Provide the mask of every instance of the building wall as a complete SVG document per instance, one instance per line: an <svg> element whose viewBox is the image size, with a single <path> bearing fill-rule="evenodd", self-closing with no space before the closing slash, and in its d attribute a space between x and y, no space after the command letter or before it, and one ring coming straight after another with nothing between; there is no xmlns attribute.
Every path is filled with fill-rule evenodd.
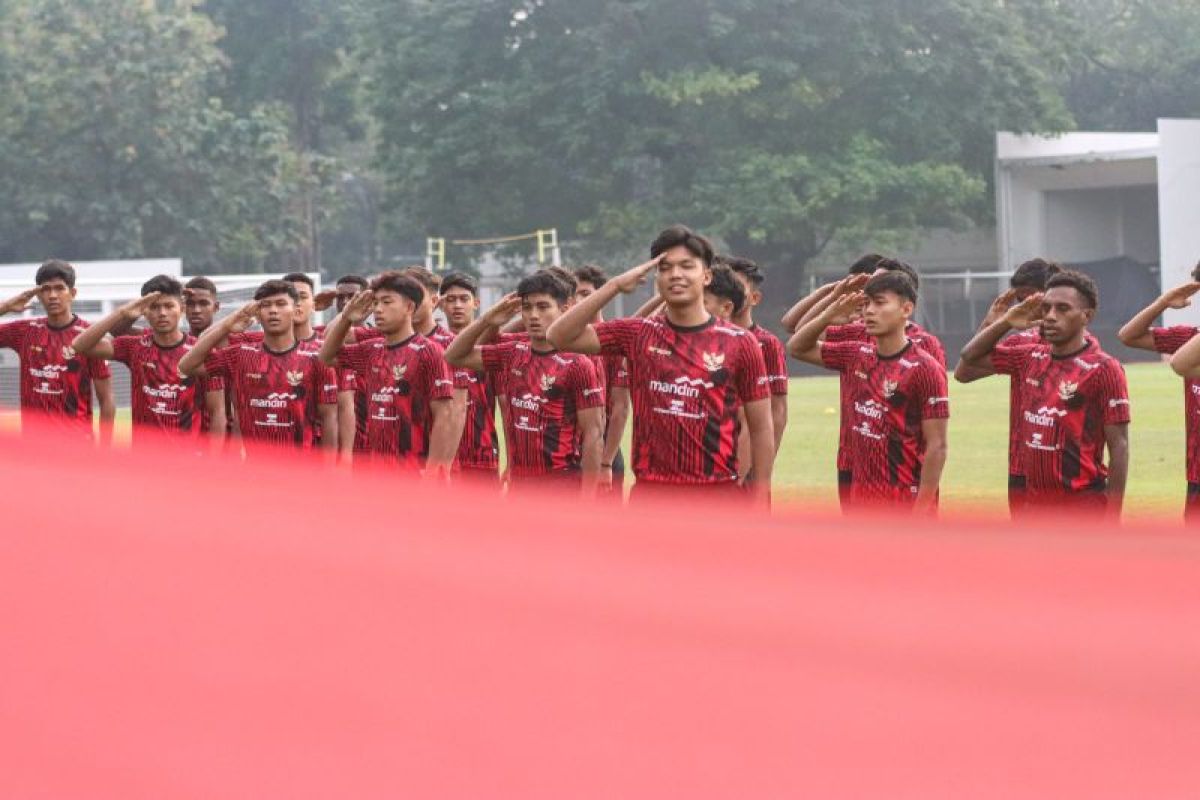
<svg viewBox="0 0 1200 800"><path fill-rule="evenodd" d="M1160 143L1158 196L1160 209L1160 235L1162 243L1162 277L1164 286L1169 287L1189 281L1191 270L1200 259L1200 120L1159 120ZM1200 310L1195 304L1187 309L1167 311L1166 318L1168 324L1200 324Z"/></svg>

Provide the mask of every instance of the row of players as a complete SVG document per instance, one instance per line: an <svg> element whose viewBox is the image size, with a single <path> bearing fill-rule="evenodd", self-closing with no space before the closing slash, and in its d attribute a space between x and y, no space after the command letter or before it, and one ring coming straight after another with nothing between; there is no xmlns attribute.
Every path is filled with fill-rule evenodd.
<svg viewBox="0 0 1200 800"><path fill-rule="evenodd" d="M477 285L463 274L442 280L422 269L338 281L337 291L316 296L303 274L265 283L248 305L215 324L216 287L201 277L184 286L162 276L144 286L143 295L91 328L70 312L75 276L69 265L50 261L38 272L37 287L0 306L0 312L22 310L36 295L48 317L0 326L0 343L22 354L22 407L91 422L90 383L95 384L106 412L107 358L125 362L133 375L135 425L190 434L226 435L228 417L248 449L262 442L324 447L410 468L496 480L496 399L507 434L510 489L556 482L608 487L621 472L619 444L632 407L635 496L658 492L730 492L765 504L786 419L787 376L782 343L752 321L761 296L762 273L748 260L715 256L708 240L679 225L663 232L650 247L652 260L610 281L597 269L537 272L480 318ZM966 382L997 373L1011 376L1009 482L1012 511L1043 505L1120 514L1128 466L1129 399L1123 369L1087 331L1099 305L1096 287L1088 277L1039 259L1021 265L962 355L955 377ZM839 492L846 507L882 503L923 510L934 509L947 452L949 405L944 352L937 338L912 322L920 279L911 266L870 255L853 265L848 276L801 299L784 318L791 356L841 373L842 419L837 468ZM1154 328L1163 310L1188 304L1200 281L1170 291L1128 323L1120 334L1127 344L1174 355L1172 365L1188 380L1188 510L1200 495L1196 418L1200 407L1200 342L1193 327ZM603 321L603 310L618 293L633 291L654 274L656 298L631 318ZM312 326L313 312L336 300L339 314L326 329ZM111 336L143 315L150 326L144 334ZM440 305L451 330L442 329L432 317ZM192 336L179 328L185 309Z"/></svg>

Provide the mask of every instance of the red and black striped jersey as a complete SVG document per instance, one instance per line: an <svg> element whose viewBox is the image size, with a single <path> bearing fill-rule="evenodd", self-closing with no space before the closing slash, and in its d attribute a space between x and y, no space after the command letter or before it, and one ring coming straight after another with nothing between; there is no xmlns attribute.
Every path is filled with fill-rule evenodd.
<svg viewBox="0 0 1200 800"><path fill-rule="evenodd" d="M372 461L386 462L414 470L422 468L428 455L433 418L432 404L439 401L451 401L454 393L454 379L440 346L415 333L405 341L390 345L379 339L344 346L338 356L338 369L353 371L357 385L367 396L367 450Z"/></svg>
<svg viewBox="0 0 1200 800"><path fill-rule="evenodd" d="M739 410L747 403L769 398L770 387L761 349L751 332L714 318L701 325L688 328L674 326L664 317L618 319L594 325L604 354L626 358L633 411L632 468L638 481L682 485L709 485L738 481L737 444L740 429Z"/></svg>
<svg viewBox="0 0 1200 800"><path fill-rule="evenodd" d="M139 429L143 428L167 433L196 436L203 431L203 388L207 383L206 378L180 377L178 365L183 356L192 349L196 340L190 336L183 336L177 344L172 346L161 346L154 341L152 334L148 333L116 337L112 342L114 360L125 364L129 369L131 381L133 436L136 443Z"/></svg>
<svg viewBox="0 0 1200 800"><path fill-rule="evenodd" d="M925 420L949 418L950 412L946 372L929 353L909 342L895 355L884 357L879 354L875 342L827 342L821 344L821 355L824 366L844 374L848 388L847 407L849 415L848 469L852 472L851 501L857 503L910 502L915 500L919 489L925 454L925 442L922 425Z"/></svg>
<svg viewBox="0 0 1200 800"><path fill-rule="evenodd" d="M1186 469L1188 482L1200 484L1200 380L1189 378L1184 380L1186 452ZM1200 330L1196 326L1183 325L1151 329L1155 350L1160 353L1173 354L1194 337Z"/></svg>
<svg viewBox="0 0 1200 800"><path fill-rule="evenodd" d="M1025 476L1020 461L1020 445L1022 410L1020 394L1023 381L1017 376L1013 374L1010 378L1010 408L1008 470L1010 476L1019 477ZM1014 332L1001 341L996 348L998 350L1044 343L1039 326L1028 329Z"/></svg>
<svg viewBox="0 0 1200 800"><path fill-rule="evenodd" d="M1094 487L1108 477L1103 455L1106 445L1105 426L1130 423L1131 413L1125 374L1119 362L1089 341L1078 353L1056 357L1048 344L1009 347L993 351L991 358L995 372L1019 377L1021 381L1020 460L1031 496L1076 492Z"/></svg>
<svg viewBox="0 0 1200 800"><path fill-rule="evenodd" d="M582 455L578 418L578 411L604 407L604 392L591 360L586 356L555 351L536 352L527 341L512 340L480 347L487 373L505 386L508 411L505 419L510 475L516 478L531 477L580 468Z"/></svg>
<svg viewBox="0 0 1200 800"><path fill-rule="evenodd" d="M298 342L285 352L270 351L262 342L236 345L212 351L205 360L205 370L210 375L222 378L233 390L236 415L242 437L248 448L254 443L261 443L312 447L315 438L313 421L319 419L317 405L335 405L337 400L337 375L333 369L322 364L315 351L302 349Z"/></svg>
<svg viewBox="0 0 1200 800"><path fill-rule="evenodd" d="M609 354L601 357L602 362L606 395L606 420L611 419L613 411L613 400L614 394L613 389L629 389L629 373L626 360L623 356Z"/></svg>
<svg viewBox="0 0 1200 800"><path fill-rule="evenodd" d="M20 398L22 413L28 412L66 423L90 436L92 429L93 380L111 378L111 373L107 363L101 359L79 357L71 346L75 338L89 324L77 316L66 325L58 328L51 326L46 318L18 320L0 325L0 347L15 350L20 358Z"/></svg>
<svg viewBox="0 0 1200 800"><path fill-rule="evenodd" d="M849 454L847 449L850 443L853 411L848 405L848 395L852 388L845 373L841 373L840 382L840 429L837 459L837 470L842 471L849 471ZM910 341L932 355L944 370L946 365L944 348L939 339L911 320L906 327L906 335ZM832 343L843 342L858 342L863 343L872 341L863 322L859 321L845 325L831 326L825 332L824 341Z"/></svg>
<svg viewBox="0 0 1200 800"><path fill-rule="evenodd" d="M786 354L784 346L780 339L771 332L759 325L754 325L749 329L761 347L768 378L771 394L775 396L787 396L789 387L789 378L786 360Z"/></svg>

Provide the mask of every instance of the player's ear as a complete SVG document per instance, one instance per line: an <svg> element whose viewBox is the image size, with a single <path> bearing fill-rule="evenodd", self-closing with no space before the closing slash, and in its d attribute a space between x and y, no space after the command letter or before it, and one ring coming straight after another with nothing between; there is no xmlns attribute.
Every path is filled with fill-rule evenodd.
<svg viewBox="0 0 1200 800"><path fill-rule="evenodd" d="M1096 314L1096 308L1086 308L1084 311L1085 324L1089 325L1091 324Z"/></svg>
<svg viewBox="0 0 1200 800"><path fill-rule="evenodd" d="M711 266L705 266L704 271L704 278L703 285L707 287L712 284L713 274Z"/></svg>
<svg viewBox="0 0 1200 800"><path fill-rule="evenodd" d="M70 290L70 295L72 299L76 299L78 291L76 287L71 287Z"/></svg>

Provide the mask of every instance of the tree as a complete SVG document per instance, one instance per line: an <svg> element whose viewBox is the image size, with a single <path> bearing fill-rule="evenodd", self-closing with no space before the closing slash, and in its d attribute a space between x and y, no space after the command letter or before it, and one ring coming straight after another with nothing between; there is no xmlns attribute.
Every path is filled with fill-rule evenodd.
<svg viewBox="0 0 1200 800"><path fill-rule="evenodd" d="M825 3L814 0L507 0L377 0L370 23L372 102L380 127L379 160L387 180L389 208L426 230L459 234L519 232L553 224L585 243L589 255L623 254L630 241L641 247L665 223L686 220L768 265L801 267L835 235L846 237L928 225L963 225L988 216L993 135L997 129L1049 132L1072 124L1050 73L1058 60L1032 22L1056 15L1053 1L921 0Z"/></svg>
<svg viewBox="0 0 1200 800"><path fill-rule="evenodd" d="M217 99L224 62L215 42L220 31L187 0L17 0L5 4L0 47L0 95L5 107L0 119L0 166L7 179L6 196L0 203L0 257L36 260L53 253L74 259L182 255L193 270L256 269L293 263L292 254L306 242L296 205L323 166L304 159L289 146L285 122L277 111L260 107L236 116Z"/></svg>

